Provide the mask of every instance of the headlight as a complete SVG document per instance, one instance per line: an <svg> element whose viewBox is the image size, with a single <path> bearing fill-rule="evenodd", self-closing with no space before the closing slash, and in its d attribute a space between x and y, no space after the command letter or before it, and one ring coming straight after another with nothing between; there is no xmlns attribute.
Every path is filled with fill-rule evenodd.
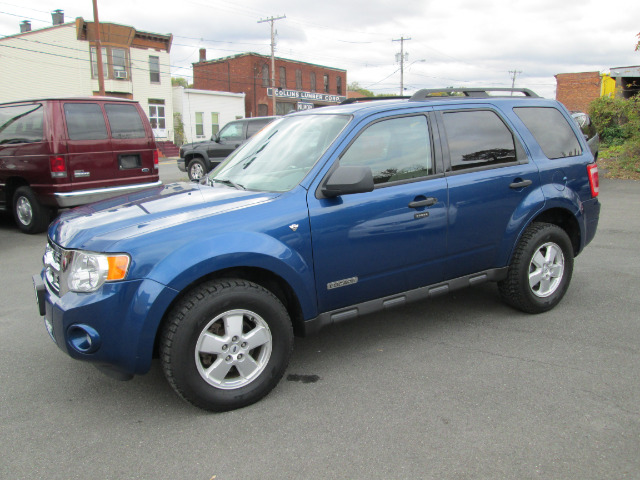
<svg viewBox="0 0 640 480"><path fill-rule="evenodd" d="M75 251L71 251L70 260L67 272L67 283L69 291L80 292L91 292L95 291L102 286L105 282L123 280L126 276L130 261L129 255L123 254L102 254L87 252Z"/></svg>

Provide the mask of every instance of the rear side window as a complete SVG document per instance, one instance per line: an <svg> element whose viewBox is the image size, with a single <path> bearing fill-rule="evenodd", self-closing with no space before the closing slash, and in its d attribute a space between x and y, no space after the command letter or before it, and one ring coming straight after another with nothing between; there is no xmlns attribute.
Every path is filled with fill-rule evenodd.
<svg viewBox="0 0 640 480"><path fill-rule="evenodd" d="M267 124L270 123L267 121L257 121L253 122L248 122L247 125L247 136L248 138L252 136L261 129Z"/></svg>
<svg viewBox="0 0 640 480"><path fill-rule="evenodd" d="M471 168L498 165L517 161L516 149L512 133L496 113L488 110L466 111L447 112L443 114L443 118L449 149L452 170L457 171Z"/></svg>
<svg viewBox="0 0 640 480"><path fill-rule="evenodd" d="M105 109L111 129L112 137L118 139L144 138L146 135L145 129L136 106L131 104L106 104Z"/></svg>
<svg viewBox="0 0 640 480"><path fill-rule="evenodd" d="M103 114L99 105L94 103L88 103L84 104L78 103L69 103L64 105L64 109L67 126L68 135L70 140L102 140L108 138L106 126Z"/></svg>
<svg viewBox="0 0 640 480"><path fill-rule="evenodd" d="M340 159L340 164L346 166L367 166L371 168L375 184L379 184L423 177L433 173L433 166L427 118L421 115L408 117L395 118L374 123L363 131Z"/></svg>
<svg viewBox="0 0 640 480"><path fill-rule="evenodd" d="M550 107L518 107L513 110L523 122L532 134L542 149L545 155L550 159L554 159L582 155L582 149L576 136L570 125L561 112L554 108Z"/></svg>
<svg viewBox="0 0 640 480"><path fill-rule="evenodd" d="M41 104L31 105L0 107L0 145L41 142L43 139L43 109Z"/></svg>

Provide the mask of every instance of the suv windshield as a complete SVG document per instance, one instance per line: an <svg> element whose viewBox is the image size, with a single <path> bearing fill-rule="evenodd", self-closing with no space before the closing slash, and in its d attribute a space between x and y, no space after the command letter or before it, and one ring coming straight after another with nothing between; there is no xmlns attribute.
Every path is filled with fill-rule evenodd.
<svg viewBox="0 0 640 480"><path fill-rule="evenodd" d="M349 121L351 117L344 115L323 115L319 114L287 117L272 122L255 135L244 145L229 156L208 178L208 183L221 183L245 189L253 190L283 192L291 189L301 181Z"/></svg>

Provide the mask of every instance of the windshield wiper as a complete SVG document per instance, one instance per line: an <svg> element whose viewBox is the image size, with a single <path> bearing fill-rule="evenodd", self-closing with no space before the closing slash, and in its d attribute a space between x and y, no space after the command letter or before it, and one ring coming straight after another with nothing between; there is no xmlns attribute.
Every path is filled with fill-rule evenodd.
<svg viewBox="0 0 640 480"><path fill-rule="evenodd" d="M230 186L239 190L246 190L246 189L243 185L239 184L227 179L222 180L222 179L213 178L209 180L212 182L220 183L225 185Z"/></svg>

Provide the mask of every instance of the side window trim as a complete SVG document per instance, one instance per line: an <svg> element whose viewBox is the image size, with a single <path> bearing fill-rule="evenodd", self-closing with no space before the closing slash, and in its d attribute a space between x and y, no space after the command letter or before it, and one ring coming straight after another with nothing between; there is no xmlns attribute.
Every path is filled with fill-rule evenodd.
<svg viewBox="0 0 640 480"><path fill-rule="evenodd" d="M444 172L445 176L458 175L464 173L501 168L529 163L529 157L523 145L522 141L500 112L487 106L476 108L439 109L432 112L439 131L439 137L442 154L442 160L444 167ZM443 113L472 112L474 111L488 111L494 113L504 125L510 133L513 140L516 154L516 161L512 162L495 164L490 164L454 171L451 164L451 159L449 147L449 143L444 124Z"/></svg>
<svg viewBox="0 0 640 480"><path fill-rule="evenodd" d="M403 118L419 116L425 117L427 123L428 135L430 146L433 169L433 173L423 176L389 182L374 184L374 190L382 188L422 181L427 179L438 178L444 176L441 164L436 153L435 144L440 142L432 128L433 117L430 115L434 112L426 111L402 114L386 117L378 118L368 123L362 127L358 133L345 147L335 161L333 166L327 173L319 185L324 184L331 174L340 163L344 155L367 129L380 122Z"/></svg>

